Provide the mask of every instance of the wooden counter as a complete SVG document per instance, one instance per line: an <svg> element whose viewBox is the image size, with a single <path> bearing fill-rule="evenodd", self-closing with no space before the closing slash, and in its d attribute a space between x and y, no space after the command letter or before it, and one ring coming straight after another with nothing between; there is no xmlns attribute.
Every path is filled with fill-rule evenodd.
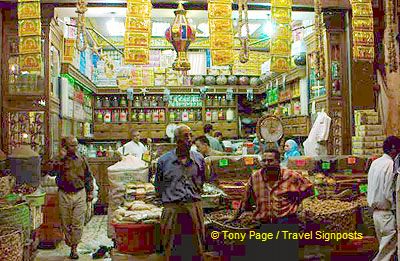
<svg viewBox="0 0 400 261"><path fill-rule="evenodd" d="M107 214L109 184L107 168L113 165L118 162L118 158L89 158L88 160L92 173L96 180L99 187L98 201L95 205L95 214Z"/></svg>

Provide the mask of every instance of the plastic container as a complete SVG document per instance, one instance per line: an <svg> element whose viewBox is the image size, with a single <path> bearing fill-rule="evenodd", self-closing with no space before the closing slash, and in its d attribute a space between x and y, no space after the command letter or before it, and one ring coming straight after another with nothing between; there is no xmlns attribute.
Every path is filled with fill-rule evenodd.
<svg viewBox="0 0 400 261"><path fill-rule="evenodd" d="M30 206L40 206L44 205L45 201L45 199L46 193L42 193L37 195L32 194L26 195L26 200Z"/></svg>
<svg viewBox="0 0 400 261"><path fill-rule="evenodd" d="M115 230L116 236L116 246L118 251L122 253L133 254L151 254L155 252L155 246L154 229L155 231L154 225L150 224L139 224L126 223L122 224L112 224Z"/></svg>

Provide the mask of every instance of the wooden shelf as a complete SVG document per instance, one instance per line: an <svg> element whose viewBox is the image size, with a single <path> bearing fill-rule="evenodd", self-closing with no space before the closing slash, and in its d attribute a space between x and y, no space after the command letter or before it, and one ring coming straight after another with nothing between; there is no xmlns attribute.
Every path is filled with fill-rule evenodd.
<svg viewBox="0 0 400 261"><path fill-rule="evenodd" d="M148 109L167 109L167 107L163 106L159 106L155 107L130 107L131 110L135 110Z"/></svg>
<svg viewBox="0 0 400 261"><path fill-rule="evenodd" d="M129 107L110 107L106 108L108 107L105 107L101 108L96 108L93 110L106 110L121 109L129 109Z"/></svg>
<svg viewBox="0 0 400 261"><path fill-rule="evenodd" d="M234 105L230 106L204 106L207 108L236 108L236 106L232 106Z"/></svg>
<svg viewBox="0 0 400 261"><path fill-rule="evenodd" d="M193 107L187 106L189 107L166 107L169 109L202 109L202 107L195 106Z"/></svg>
<svg viewBox="0 0 400 261"><path fill-rule="evenodd" d="M67 74L79 82L89 90L93 93L97 93L97 88L95 84L72 65L68 63L62 63L61 66L61 74Z"/></svg>

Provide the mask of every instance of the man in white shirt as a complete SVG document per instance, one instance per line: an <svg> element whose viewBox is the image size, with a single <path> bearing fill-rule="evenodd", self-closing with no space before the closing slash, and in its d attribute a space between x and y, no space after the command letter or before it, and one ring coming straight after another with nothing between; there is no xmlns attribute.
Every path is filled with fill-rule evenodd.
<svg viewBox="0 0 400 261"><path fill-rule="evenodd" d="M394 136L390 136L384 141L383 146L384 155L372 162L368 175L368 188L367 197L368 205L373 209L373 216L376 233L379 243L379 251L374 260L390 260L395 255L397 244L396 221L394 213L395 209L394 198L394 160L400 152L400 139Z"/></svg>
<svg viewBox="0 0 400 261"><path fill-rule="evenodd" d="M142 155L147 151L147 149L140 141L140 134L138 130L133 129L130 131L130 135L131 141L127 143L118 149L118 151L122 156L131 155L137 157L137 158L142 159Z"/></svg>

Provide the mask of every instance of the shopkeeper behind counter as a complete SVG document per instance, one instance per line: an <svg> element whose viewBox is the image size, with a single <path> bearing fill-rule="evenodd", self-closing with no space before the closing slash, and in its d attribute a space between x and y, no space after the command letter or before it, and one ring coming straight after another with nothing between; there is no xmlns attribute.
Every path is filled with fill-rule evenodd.
<svg viewBox="0 0 400 261"><path fill-rule="evenodd" d="M139 130L131 129L129 134L130 134L131 141L127 143L118 149L118 151L122 156L131 155L136 157L140 159L142 159L143 154L149 150L140 142L140 134ZM148 139L148 143L151 143L151 139Z"/></svg>

